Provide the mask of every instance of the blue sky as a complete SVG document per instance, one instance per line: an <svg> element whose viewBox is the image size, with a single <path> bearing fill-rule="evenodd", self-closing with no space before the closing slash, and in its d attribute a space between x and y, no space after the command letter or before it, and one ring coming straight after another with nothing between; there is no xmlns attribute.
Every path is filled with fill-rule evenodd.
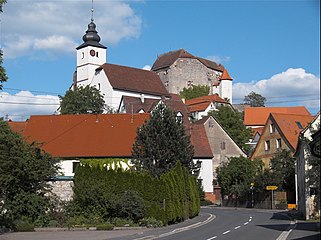
<svg viewBox="0 0 321 240"><path fill-rule="evenodd" d="M143 1L94 1L94 17L98 32L102 39L101 43L107 46L107 62L122 65L140 68L151 66L159 54L183 48L194 55L212 60L223 64L233 78L233 103L240 102L251 90L259 93L267 98L266 106L282 106L305 105L314 115L320 108L320 2L310 0L286 1L241 1ZM0 95L0 117L8 114L13 119L22 120L32 114L52 114L57 107L57 94L64 95L71 84L76 62L76 47L82 43L82 37L91 18L91 0L50 0L36 1L12 0L7 3L1 16L1 46L4 52L4 63L9 79Z"/></svg>

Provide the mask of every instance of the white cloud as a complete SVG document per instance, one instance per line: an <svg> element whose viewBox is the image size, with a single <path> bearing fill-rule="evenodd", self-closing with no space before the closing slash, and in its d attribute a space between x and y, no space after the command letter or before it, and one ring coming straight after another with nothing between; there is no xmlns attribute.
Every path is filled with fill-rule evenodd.
<svg viewBox="0 0 321 240"><path fill-rule="evenodd" d="M229 57L231 56L220 56L216 55L218 56L207 56L206 59L216 62L218 64L223 64L225 62L229 62L231 58Z"/></svg>
<svg viewBox="0 0 321 240"><path fill-rule="evenodd" d="M13 95L6 92L0 92L0 117L8 118L12 120L19 121L23 121L27 119L31 115L49 115L55 113L59 106L59 99L57 96L45 95L34 95L28 91L21 91Z"/></svg>
<svg viewBox="0 0 321 240"><path fill-rule="evenodd" d="M33 1L27 0L25 1L9 1L4 6L4 11L1 17L2 29L2 40L3 48L6 58L13 58L25 55L32 55L34 51L52 51L56 53L71 52L74 48L82 43L82 36L84 35L91 17L91 2L82 0L72 1ZM139 37L141 29L142 21L140 17L136 14L129 4L124 1L98 1L94 3L94 20L97 26L97 31L101 38L101 43L107 46L112 44L116 44L123 39Z"/></svg>
<svg viewBox="0 0 321 240"><path fill-rule="evenodd" d="M309 108L320 109L320 77L310 73L307 73L304 69L300 68L289 68L284 72L273 75L271 78L262 80L245 83L239 83L233 84L233 102L242 102L244 96L248 95L252 91L262 95L267 99L266 104L269 105L278 106L295 104L296 105L303 105Z"/></svg>
<svg viewBox="0 0 321 240"><path fill-rule="evenodd" d="M150 65L146 65L141 69L147 70L151 70L151 66Z"/></svg>

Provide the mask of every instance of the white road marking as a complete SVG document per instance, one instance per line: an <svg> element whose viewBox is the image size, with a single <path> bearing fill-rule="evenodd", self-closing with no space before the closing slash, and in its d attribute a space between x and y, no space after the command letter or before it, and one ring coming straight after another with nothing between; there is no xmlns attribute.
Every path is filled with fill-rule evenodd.
<svg viewBox="0 0 321 240"><path fill-rule="evenodd" d="M246 225L250 222L245 222L244 225Z"/></svg>
<svg viewBox="0 0 321 240"><path fill-rule="evenodd" d="M249 221L250 222L253 220L250 218Z"/></svg>
<svg viewBox="0 0 321 240"><path fill-rule="evenodd" d="M214 236L212 237L208 239L206 240L209 240L216 239L217 237L218 236Z"/></svg>
<svg viewBox="0 0 321 240"><path fill-rule="evenodd" d="M242 226L237 226L233 229L237 229L241 227Z"/></svg>
<svg viewBox="0 0 321 240"><path fill-rule="evenodd" d="M225 232L222 234L224 235L230 232L230 230L229 230Z"/></svg>

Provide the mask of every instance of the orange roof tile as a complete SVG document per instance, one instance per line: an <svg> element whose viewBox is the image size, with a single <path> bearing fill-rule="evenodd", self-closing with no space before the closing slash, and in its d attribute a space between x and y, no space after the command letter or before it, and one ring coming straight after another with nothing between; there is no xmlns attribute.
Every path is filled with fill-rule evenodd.
<svg viewBox="0 0 321 240"><path fill-rule="evenodd" d="M230 76L225 68L224 69L222 75L220 78L222 80L233 80Z"/></svg>
<svg viewBox="0 0 321 240"><path fill-rule="evenodd" d="M29 142L34 141L43 143L42 149L49 153L55 157L69 158L86 157L130 157L132 148L136 135L136 129L142 125L149 116L149 114L99 114L97 115L92 114L88 115L58 115L36 116L31 116L23 133Z"/></svg>
<svg viewBox="0 0 321 240"><path fill-rule="evenodd" d="M205 111L209 105L213 102L223 103L227 103L227 101L223 99L217 94L213 94L213 95L204 96L188 100L186 100L186 105L188 105L191 112L194 112Z"/></svg>
<svg viewBox="0 0 321 240"><path fill-rule="evenodd" d="M289 142L293 149L295 149L297 145L298 139L300 133L314 118L313 116L303 115L290 114L276 113L271 113L271 116L274 120L287 140Z"/></svg>
<svg viewBox="0 0 321 240"><path fill-rule="evenodd" d="M244 125L249 126L264 126L268 118L270 113L278 113L293 114L311 116L310 112L303 106L298 106L296 107L250 107L244 108Z"/></svg>
<svg viewBox="0 0 321 240"><path fill-rule="evenodd" d="M28 122L20 122L8 121L8 124L12 131L22 134L26 127Z"/></svg>

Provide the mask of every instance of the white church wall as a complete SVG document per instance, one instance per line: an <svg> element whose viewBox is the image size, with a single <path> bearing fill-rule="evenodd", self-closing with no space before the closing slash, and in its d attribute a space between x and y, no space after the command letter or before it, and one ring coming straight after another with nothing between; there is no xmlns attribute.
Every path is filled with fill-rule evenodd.
<svg viewBox="0 0 321 240"><path fill-rule="evenodd" d="M213 180L212 163L212 159L193 159L194 162L195 164L198 160L201 161L201 165L199 177L197 178L202 179L202 182L203 190L208 193L212 193L213 191L213 184L212 186Z"/></svg>

